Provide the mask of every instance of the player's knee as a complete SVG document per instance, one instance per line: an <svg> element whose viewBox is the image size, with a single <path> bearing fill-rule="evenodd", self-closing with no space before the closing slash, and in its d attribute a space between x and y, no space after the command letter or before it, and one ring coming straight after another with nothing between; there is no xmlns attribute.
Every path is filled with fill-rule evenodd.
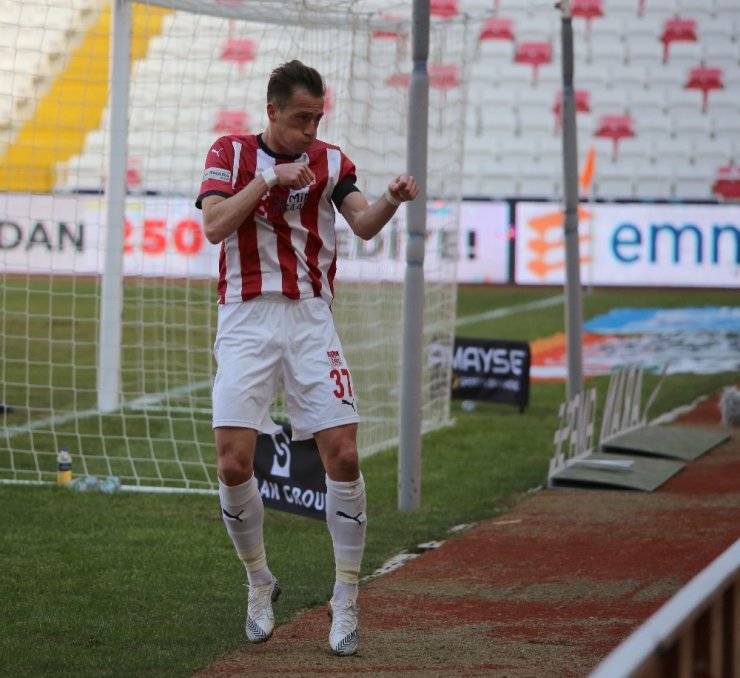
<svg viewBox="0 0 740 678"><path fill-rule="evenodd" d="M341 481L351 481L359 478L359 457L356 444L347 442L337 446L331 455L327 470L327 474L332 480Z"/></svg>
<svg viewBox="0 0 740 678"><path fill-rule="evenodd" d="M246 455L230 450L224 450L219 452L218 471L219 476L226 485L232 486L244 483L253 475L253 466Z"/></svg>

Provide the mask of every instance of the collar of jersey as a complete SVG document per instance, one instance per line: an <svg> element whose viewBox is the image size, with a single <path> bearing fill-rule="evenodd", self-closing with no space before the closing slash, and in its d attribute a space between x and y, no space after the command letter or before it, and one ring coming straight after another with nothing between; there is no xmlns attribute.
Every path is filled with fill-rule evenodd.
<svg viewBox="0 0 740 678"><path fill-rule="evenodd" d="M277 153L271 150L265 143L262 137L262 133L256 135L257 141L262 150L271 156L278 160L287 160L294 161L301 157L302 154L295 155L283 154Z"/></svg>

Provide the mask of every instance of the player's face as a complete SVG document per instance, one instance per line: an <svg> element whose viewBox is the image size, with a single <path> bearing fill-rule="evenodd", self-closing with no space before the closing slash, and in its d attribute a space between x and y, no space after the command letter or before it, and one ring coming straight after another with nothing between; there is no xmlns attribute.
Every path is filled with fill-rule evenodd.
<svg viewBox="0 0 740 678"><path fill-rule="evenodd" d="M297 89L284 107L280 109L268 102L267 110L270 122L269 129L270 147L275 152L292 155L304 153L315 140L317 136L318 125L324 114L324 98L311 96L305 89Z"/></svg>

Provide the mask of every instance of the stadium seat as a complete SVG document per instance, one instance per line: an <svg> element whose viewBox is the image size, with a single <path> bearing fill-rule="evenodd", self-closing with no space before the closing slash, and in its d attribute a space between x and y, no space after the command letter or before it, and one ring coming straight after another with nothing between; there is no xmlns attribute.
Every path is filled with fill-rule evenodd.
<svg viewBox="0 0 740 678"><path fill-rule="evenodd" d="M651 164L654 160L654 144L652 140L648 140L640 137L628 137L620 140L619 155L619 159L627 163L639 166Z"/></svg>
<svg viewBox="0 0 740 678"><path fill-rule="evenodd" d="M653 150L654 162L659 165L680 166L690 164L696 146L695 142L687 138L659 137L653 141Z"/></svg>
<svg viewBox="0 0 740 678"><path fill-rule="evenodd" d="M692 89L673 89L668 91L666 99L666 109L673 117L687 117L695 115L699 115L703 112L701 92L696 91Z"/></svg>
<svg viewBox="0 0 740 678"><path fill-rule="evenodd" d="M712 119L712 130L716 138L724 139L728 144L740 138L740 117L735 113L716 112Z"/></svg>
<svg viewBox="0 0 740 678"><path fill-rule="evenodd" d="M642 16L647 19L663 18L675 15L676 11L676 0L638 0L638 13Z"/></svg>
<svg viewBox="0 0 740 678"><path fill-rule="evenodd" d="M485 20L479 34L479 42L490 41L506 41L513 42L515 38L514 31L514 21L509 18L491 17Z"/></svg>
<svg viewBox="0 0 740 678"><path fill-rule="evenodd" d="M604 115L598 120L596 129L594 133L596 137L611 139L613 144L613 158L615 161L618 157L619 143L621 139L634 136L632 118L628 113L621 115Z"/></svg>
<svg viewBox="0 0 740 678"><path fill-rule="evenodd" d="M614 89L623 89L629 93L640 92L646 89L649 85L647 80L648 76L645 70L636 68L631 65L621 65L608 69L606 76L610 85ZM606 83L602 83L601 86L606 88Z"/></svg>
<svg viewBox="0 0 740 678"><path fill-rule="evenodd" d="M697 67L691 69L684 87L688 89L697 89L701 91L702 95L702 111L706 111L708 106L709 94L712 90L723 89L724 87L722 69L713 67Z"/></svg>
<svg viewBox="0 0 740 678"><path fill-rule="evenodd" d="M740 199L740 164L735 165L728 165L717 168L712 186L712 193L723 198L736 200Z"/></svg>
<svg viewBox="0 0 740 678"><path fill-rule="evenodd" d="M574 90L574 101L576 113L588 113L592 112L590 94L589 90L581 89ZM554 127L556 131L560 128L561 121L563 92L562 89L557 92L555 102L552 108L554 114L555 122Z"/></svg>
<svg viewBox="0 0 740 678"><path fill-rule="evenodd" d="M666 91L682 88L685 82L686 72L673 67L669 64L665 65L659 64L647 67L644 74L645 80L644 80L646 88L657 88Z"/></svg>
<svg viewBox="0 0 740 678"><path fill-rule="evenodd" d="M665 110L666 96L662 89L642 90L630 90L628 93L628 110L636 120L646 116L662 116Z"/></svg>
<svg viewBox="0 0 740 678"><path fill-rule="evenodd" d="M518 129L518 118L514 111L509 108L500 106L485 109L481 108L480 114L481 118L481 129L483 135L513 135L517 133Z"/></svg>
<svg viewBox="0 0 740 678"><path fill-rule="evenodd" d="M714 9L714 4L712 0L677 0L677 13L682 16L690 16L698 19L712 16Z"/></svg>
<svg viewBox="0 0 740 678"><path fill-rule="evenodd" d="M221 60L234 62L238 65L239 69L243 70L246 63L254 61L256 57L257 49L257 44L253 40L245 38L229 38L224 45L220 55Z"/></svg>
<svg viewBox="0 0 740 678"><path fill-rule="evenodd" d="M628 39L626 46L626 59L633 69L661 63L662 59L663 51L661 44L658 39L646 38L642 37Z"/></svg>
<svg viewBox="0 0 740 678"><path fill-rule="evenodd" d="M672 18L665 21L660 38L663 44L663 60L666 64L669 59L672 44L678 42L697 42L696 20L692 19Z"/></svg>
<svg viewBox="0 0 740 678"><path fill-rule="evenodd" d="M521 163L519 170L519 182L518 186L519 194L525 197L540 198L553 198L560 195L560 186L562 182L562 166L554 166L544 162Z"/></svg>
<svg viewBox="0 0 740 678"><path fill-rule="evenodd" d="M628 54L624 42L617 36L606 35L594 40L589 41L586 47L586 59L588 63L595 63L607 67L615 65L621 65L627 62L628 58Z"/></svg>
<svg viewBox="0 0 740 678"><path fill-rule="evenodd" d="M517 23L517 41L521 43L524 42L552 42L559 33L558 23L551 18L536 14L532 16L524 16Z"/></svg>
<svg viewBox="0 0 740 678"><path fill-rule="evenodd" d="M712 37L707 37L702 39L702 65L730 70L736 67L740 61L740 44L734 42L726 36L716 36Z"/></svg>
<svg viewBox="0 0 740 678"><path fill-rule="evenodd" d="M682 138L691 140L695 143L700 143L710 138L713 132L713 126L712 122L707 116L699 115L693 115L685 117L672 117L673 134L678 138Z"/></svg>
<svg viewBox="0 0 740 678"><path fill-rule="evenodd" d="M434 17L445 18L449 18L458 15L458 4L457 0L431 0L430 5L430 15Z"/></svg>
<svg viewBox="0 0 740 678"><path fill-rule="evenodd" d="M457 64L430 64L428 71L430 88L443 90L460 86L460 72Z"/></svg>
<svg viewBox="0 0 740 678"><path fill-rule="evenodd" d="M586 34L590 36L591 28L591 23L593 19L604 16L602 0L573 0L571 3L571 13L574 18L585 18Z"/></svg>
<svg viewBox="0 0 740 678"><path fill-rule="evenodd" d="M724 14L728 15L734 12L737 12L737 2L734 0L714 0L714 12L716 16L721 16Z"/></svg>
<svg viewBox="0 0 740 678"><path fill-rule="evenodd" d="M627 92L621 88L611 89L597 90L592 94L590 109L598 119L603 115L607 115L611 114L618 115L622 115L628 113L628 99Z"/></svg>
<svg viewBox="0 0 740 678"><path fill-rule="evenodd" d="M633 186L633 196L643 199L666 199L671 197L673 190L674 169L671 165L638 163L634 165L635 171L635 180Z"/></svg>
<svg viewBox="0 0 740 678"><path fill-rule="evenodd" d="M481 178L481 187L483 190L478 192L478 195L497 197L509 197L518 195L519 191L519 182L520 168L519 163L509 163L505 165L502 163L495 163L488 173L485 179Z"/></svg>
<svg viewBox="0 0 740 678"><path fill-rule="evenodd" d="M599 64L577 63L574 69L574 84L577 88L589 90L593 92L606 89L610 78L610 71Z"/></svg>
<svg viewBox="0 0 740 678"><path fill-rule="evenodd" d="M241 134L249 131L249 117L247 111L239 109L221 109L218 112L212 128L213 132L219 134Z"/></svg>
<svg viewBox="0 0 740 678"><path fill-rule="evenodd" d="M703 46L698 42L678 42L673 44L669 60L669 65L685 73L689 71L689 69L702 66L702 62L704 55Z"/></svg>
<svg viewBox="0 0 740 678"><path fill-rule="evenodd" d="M704 166L687 165L677 165L674 178L674 197L682 199L694 199L706 197L710 192L714 177L713 172L708 168Z"/></svg>
<svg viewBox="0 0 740 678"><path fill-rule="evenodd" d="M518 135L516 136L503 136L495 140L496 148L496 154L500 159L504 159L512 161L533 161L537 154L536 136L524 136Z"/></svg>
<svg viewBox="0 0 740 678"><path fill-rule="evenodd" d="M630 198L634 196L634 184L636 169L632 164L622 163L597 163L595 171L594 192L595 196L601 198Z"/></svg>
<svg viewBox="0 0 740 678"><path fill-rule="evenodd" d="M738 93L727 88L717 90L713 90L711 97L708 103L707 109L710 115L735 115L740 116L740 97L738 97Z"/></svg>
<svg viewBox="0 0 740 678"><path fill-rule="evenodd" d="M697 21L697 34L699 39L706 47L708 44L721 45L733 40L736 29L732 21L729 21L727 16L708 16L700 17Z"/></svg>
<svg viewBox="0 0 740 678"><path fill-rule="evenodd" d="M518 127L520 134L527 135L532 135L539 137L553 132L552 121L549 114L545 108L527 108L518 109Z"/></svg>
<svg viewBox="0 0 740 678"><path fill-rule="evenodd" d="M713 172L716 167L729 165L733 159L734 155L734 150L732 145L728 144L727 140L715 137L715 138L704 140L702 143L693 145L691 156L695 165L711 169Z"/></svg>
<svg viewBox="0 0 740 678"><path fill-rule="evenodd" d="M638 4L639 0L610 0L608 4L607 18L611 20L615 19L620 20L638 15ZM601 22L605 24L610 22Z"/></svg>
<svg viewBox="0 0 740 678"><path fill-rule="evenodd" d="M626 18L621 21L621 35L624 41L628 44L634 41L645 41L660 42L661 27L660 22L639 16L632 16Z"/></svg>
<svg viewBox="0 0 740 678"><path fill-rule="evenodd" d="M545 40L538 42L522 42L517 45L515 53L515 62L521 64L527 64L532 66L532 84L537 84L538 80L538 71L541 65L550 63L552 59L551 52L551 44Z"/></svg>

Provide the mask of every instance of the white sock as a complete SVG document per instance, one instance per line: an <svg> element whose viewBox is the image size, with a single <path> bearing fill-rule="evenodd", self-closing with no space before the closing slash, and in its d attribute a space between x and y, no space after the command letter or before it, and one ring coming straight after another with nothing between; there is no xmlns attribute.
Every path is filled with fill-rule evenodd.
<svg viewBox="0 0 740 678"><path fill-rule="evenodd" d="M366 514L366 499L364 479L361 474L357 481L345 482L334 481L326 477L327 492L326 507L327 524L332 538L336 569L336 582L334 590L335 600L357 599L360 569L364 550L367 519Z"/></svg>
<svg viewBox="0 0 740 678"><path fill-rule="evenodd" d="M263 539L264 508L257 481L254 475L249 480L237 486L226 486L219 478L219 495L223 518L227 531L246 570L250 585L256 586L268 584L272 581L272 575L267 565Z"/></svg>

